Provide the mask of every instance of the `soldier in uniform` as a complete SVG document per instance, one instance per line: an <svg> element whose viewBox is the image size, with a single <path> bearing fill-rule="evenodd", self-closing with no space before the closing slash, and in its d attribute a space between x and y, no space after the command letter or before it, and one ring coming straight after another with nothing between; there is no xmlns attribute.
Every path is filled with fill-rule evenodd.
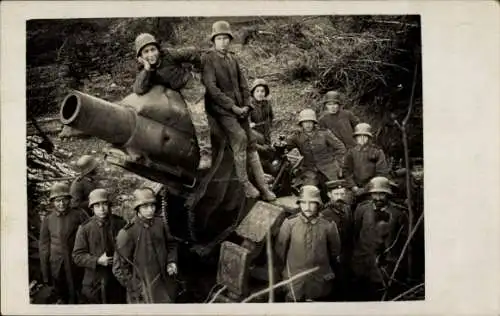
<svg viewBox="0 0 500 316"><path fill-rule="evenodd" d="M116 241L116 247L113 262L113 273L119 281L127 290L127 302L132 303L171 303L175 301L176 295L176 283L173 277L177 272L177 244L169 230L159 217L155 216L155 207L156 199L150 188L142 188L134 191L134 202L133 206L137 216L119 232Z"/></svg>
<svg viewBox="0 0 500 316"><path fill-rule="evenodd" d="M203 170L210 169L212 164L212 148L210 130L207 115L205 111L204 100L205 88L201 82L201 78L197 79L196 75L187 68L183 67L182 63L189 63L199 69L201 68L201 51L193 48L180 49L176 50L163 50L154 36L148 33L142 33L137 36L135 42L136 56L141 68L136 78L133 88L134 93L141 95L146 93L155 85L160 85L180 92L184 97L193 125L198 143L200 158L198 166L198 170Z"/></svg>
<svg viewBox="0 0 500 316"><path fill-rule="evenodd" d="M318 122L314 110L310 109L304 109L299 113L298 122L302 129L290 136L286 141L286 145L287 149L297 148L303 157L303 168L301 177L304 185L313 185L317 186L321 189L323 198L326 200L326 182L332 180L337 180L341 174L341 168L346 150L342 142L328 130L322 130L317 127Z"/></svg>
<svg viewBox="0 0 500 316"><path fill-rule="evenodd" d="M347 181L347 185L358 198L365 193L365 186L374 176L385 176L387 177L390 171L385 155L382 149L375 145L372 141L373 136L370 125L366 123L361 123L355 126L354 136L356 141L356 146L348 150L344 159L343 174Z"/></svg>
<svg viewBox="0 0 500 316"><path fill-rule="evenodd" d="M71 254L75 241L76 232L80 224L88 219L87 214L80 209L72 208L70 204L71 198L69 191L69 187L63 183L56 183L51 187L50 199L55 209L46 217L42 223L40 232L39 245L40 262L44 283L54 285L58 297L66 304L73 304L77 303L78 294L81 283L82 270L75 265L71 258Z"/></svg>
<svg viewBox="0 0 500 316"><path fill-rule="evenodd" d="M80 173L76 179L72 183L70 188L71 200L71 206L75 208L80 208L86 211L89 216L92 216L92 210L88 208L88 197L91 191L97 188L98 184L97 176L98 168L98 164L96 160L93 156L88 155L84 155L80 157L76 163L77 168L79 169Z"/></svg>
<svg viewBox="0 0 500 316"><path fill-rule="evenodd" d="M356 143L353 136L353 130L360 122L359 118L350 111L342 109L341 104L342 97L340 93L336 91L328 91L325 95L322 102L324 106L324 111L319 120L319 125L324 128L329 130L342 141L347 149L354 147Z"/></svg>
<svg viewBox="0 0 500 316"><path fill-rule="evenodd" d="M125 290L112 274L112 263L115 245L115 238L120 230L125 226L126 222L119 216L110 213L110 204L108 198L108 192L104 189L96 189L89 194L89 208L93 209L94 215L81 225L76 234L76 239L72 254L75 264L85 269L81 292L82 296L82 302L92 304L115 304L126 303L126 294Z"/></svg>
<svg viewBox="0 0 500 316"><path fill-rule="evenodd" d="M285 220L280 229L275 248L278 260L279 267L283 267L283 278L287 279L301 272L319 266L318 270L310 275L296 280L289 285L285 300L291 302L296 301L327 300L331 292L335 276L332 266L337 259L341 249L339 234L335 222L331 222L319 215L319 209L322 204L319 189L314 186L307 185L302 187L300 197L297 203L300 205L301 212Z"/></svg>
<svg viewBox="0 0 500 316"><path fill-rule="evenodd" d="M321 212L321 215L328 220L336 223L340 236L342 250L339 257L339 263L335 268L337 276L335 284L334 295L336 300L346 300L347 298L346 293L348 289L350 276L350 260L352 253L352 247L353 216L351 208L350 199L347 193L344 180L335 180L327 182L329 202L326 203Z"/></svg>
<svg viewBox="0 0 500 316"><path fill-rule="evenodd" d="M271 146L271 130L272 124L274 117L271 102L268 98L270 91L269 86L264 79L255 79L252 85L250 90L251 94L251 102L253 110L250 113L250 126L264 136L264 140L266 145Z"/></svg>
<svg viewBox="0 0 500 316"><path fill-rule="evenodd" d="M405 239L401 237L405 221L405 215L400 208L398 208L389 201L389 196L392 194L390 182L386 177L375 177L368 183L368 192L371 198L359 204L354 213L354 246L351 264L354 278L354 292L357 300L363 301L368 300L379 300L379 291L383 286L383 277L381 269L387 262L394 261L394 256L401 251L401 247Z"/></svg>
<svg viewBox="0 0 500 316"><path fill-rule="evenodd" d="M250 198L256 198L262 195L263 200L270 201L277 199L275 194L269 189L257 150L255 138L252 133L248 116L252 106L248 86L239 62L234 54L228 50L233 36L229 23L225 21L216 21L212 27L211 40L214 44L214 49L203 56L203 81L207 89L205 103L207 111L217 120L228 137L230 146L233 152L235 169L238 180L242 185L246 196ZM251 168L257 188L249 181L247 169L247 162Z"/></svg>

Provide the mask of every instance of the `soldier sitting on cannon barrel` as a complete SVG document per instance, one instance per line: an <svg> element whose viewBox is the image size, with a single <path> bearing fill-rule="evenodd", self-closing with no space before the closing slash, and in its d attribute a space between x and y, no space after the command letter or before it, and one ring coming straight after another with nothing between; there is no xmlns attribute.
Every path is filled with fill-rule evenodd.
<svg viewBox="0 0 500 316"><path fill-rule="evenodd" d="M212 164L212 148L210 130L207 117L204 106L204 99L205 89L200 79L196 79L196 75L187 68L182 67L183 62L190 63L200 68L201 60L201 51L195 49L173 50L163 50L158 42L153 35L147 33L143 33L138 35L135 41L136 55L141 67L141 71L137 74L133 89L134 93L141 95L146 93L155 85L160 85L181 92L186 102L189 114L190 114L198 144L200 156L198 169L203 170L210 169Z"/></svg>

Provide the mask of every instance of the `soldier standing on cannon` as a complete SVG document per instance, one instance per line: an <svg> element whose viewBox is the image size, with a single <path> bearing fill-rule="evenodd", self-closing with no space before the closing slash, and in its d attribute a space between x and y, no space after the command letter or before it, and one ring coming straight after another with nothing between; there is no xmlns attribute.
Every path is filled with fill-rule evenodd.
<svg viewBox="0 0 500 316"><path fill-rule="evenodd" d="M125 290L112 274L112 263L115 245L115 238L120 230L125 226L126 222L119 216L110 213L110 204L108 198L108 192L104 189L96 189L89 194L89 207L94 211L94 216L81 225L76 234L76 239L72 254L75 264L85 269L82 285L82 302L92 304L115 304L126 303L126 294Z"/></svg>
<svg viewBox="0 0 500 316"><path fill-rule="evenodd" d="M291 135L286 141L286 145L287 149L298 148L300 154L304 157L302 168L303 169L301 177L304 185L314 185L320 187L323 199L327 199L327 194L326 181L337 180L341 174L341 168L345 152L345 146L333 133L328 130L318 129L316 115L313 109L304 109L299 114L297 123L301 126L301 130Z"/></svg>
<svg viewBox="0 0 500 316"><path fill-rule="evenodd" d="M80 268L75 265L71 258L71 253L74 246L76 233L79 225L88 219L86 213L80 209L71 208L70 204L71 196L69 192L69 187L63 183L56 183L51 187L50 199L55 209L46 217L42 223L40 232L39 245L40 262L44 283L53 285L58 296L65 304L76 304L81 283L82 272Z"/></svg>
<svg viewBox="0 0 500 316"><path fill-rule="evenodd" d="M80 172L78 176L72 183L70 188L71 198L71 206L74 208L79 208L86 211L89 216L92 216L92 210L88 206L88 197L91 191L97 188L98 184L97 176L98 170L98 164L96 160L93 156L88 155L84 155L77 160L76 165Z"/></svg>
<svg viewBox="0 0 500 316"><path fill-rule="evenodd" d="M182 63L189 63L200 68L201 66L201 51L195 49L173 50L163 50L158 42L153 35L147 33L143 33L138 35L135 41L136 55L141 67L140 71L137 75L133 88L134 93L141 95L146 93L155 85L160 85L180 92L183 96L186 102L189 114L190 114L198 144L200 156L198 169L203 170L211 168L212 162L212 148L210 130L207 115L205 111L204 100L205 88L201 82L201 78L197 79L195 74L188 69L182 66Z"/></svg>
<svg viewBox="0 0 500 316"><path fill-rule="evenodd" d="M275 249L279 260L278 265L283 268L283 278L289 278L301 272L317 267L320 268L310 275L293 281L288 287L286 298L287 302L321 300L328 300L331 292L335 275L332 268L336 261L341 249L339 234L335 222L331 222L319 215L320 208L322 204L319 189L314 186L306 185L301 188L300 198L297 202L300 206L301 212L285 220L280 229Z"/></svg>
<svg viewBox="0 0 500 316"><path fill-rule="evenodd" d="M117 279L127 289L127 303L170 303L175 302L176 294L176 282L173 276L177 274L177 244L160 217L155 216L155 207L156 199L151 189L142 187L134 192L135 201L133 207L136 212L136 217L119 232L116 241L116 248L113 260L113 272Z"/></svg>
<svg viewBox="0 0 500 316"><path fill-rule="evenodd" d="M261 193L263 199L269 201L275 200L276 196L268 187L256 145L256 141L251 131L248 117L252 106L247 82L235 54L228 49L233 36L229 23L225 21L218 21L213 24L211 38L215 49L204 55L203 64L203 81L207 89L206 96L206 110L215 117L228 137L233 154L236 174L243 187L246 196L250 198L257 198ZM258 190L249 180L247 170L247 161L253 173Z"/></svg>
<svg viewBox="0 0 500 316"><path fill-rule="evenodd" d="M402 210L394 205L389 201L389 197L392 193L390 182L386 177L374 177L368 184L368 192L371 198L359 204L354 213L354 246L351 264L354 278L353 282L353 286L356 299L362 301L379 299L379 290L383 289L383 277L382 268L389 262L394 261L395 254L399 251L404 240L401 236L405 221L405 215Z"/></svg>

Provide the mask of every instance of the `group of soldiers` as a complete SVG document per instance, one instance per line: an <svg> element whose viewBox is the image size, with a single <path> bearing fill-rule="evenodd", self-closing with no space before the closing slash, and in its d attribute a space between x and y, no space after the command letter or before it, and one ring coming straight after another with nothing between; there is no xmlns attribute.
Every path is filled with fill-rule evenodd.
<svg viewBox="0 0 500 316"><path fill-rule="evenodd" d="M288 278L310 268L318 268L310 275L291 283L286 294L286 301L332 300L349 299L371 300L376 298L383 282L380 264L389 257L405 214L388 201L392 193L388 166L383 150L374 144L370 125L362 122L350 111L342 109L342 95L335 90L324 94L322 114L318 121L314 109L304 109L298 116L299 130L284 141L287 149L297 148L303 157L300 177L302 185L298 199L299 213L285 220L276 239L275 251L283 277ZM94 157L85 155L76 162L81 174L70 186L62 183L54 184L49 195L54 209L42 220L39 249L44 282L53 285L62 303L168 303L176 300L177 245L165 221L156 214L156 196L151 188L143 187L134 191L133 209L137 215L128 223L112 212L107 190L97 186L98 163ZM272 147L270 134L273 122L272 106L269 100L270 88L265 80L257 79L248 87L236 57L228 48L233 36L229 23L220 20L213 25L211 34L214 50L203 56L193 53L176 54L164 51L152 34L142 33L135 40L135 53L140 66L133 89L137 95L145 94L156 84L178 91L188 100L187 90L196 85L196 77L177 64L185 61L201 65L203 86L198 85L198 97L186 101L200 150L199 171L212 168L212 152L207 113L214 117L226 134L233 152L235 171L247 197L274 202L276 197L269 187L260 161L257 144L252 129L263 134L265 147ZM248 180L247 165L252 172L255 185ZM130 154L142 156L131 149ZM351 298L345 293L357 293Z"/></svg>

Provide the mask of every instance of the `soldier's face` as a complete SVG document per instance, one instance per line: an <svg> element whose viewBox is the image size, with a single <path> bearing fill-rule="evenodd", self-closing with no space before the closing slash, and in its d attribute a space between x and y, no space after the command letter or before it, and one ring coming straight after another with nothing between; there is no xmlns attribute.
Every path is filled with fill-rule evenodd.
<svg viewBox="0 0 500 316"><path fill-rule="evenodd" d="M339 106L338 102L330 101L325 104L326 110L330 113L335 114L339 111L340 105Z"/></svg>
<svg viewBox="0 0 500 316"><path fill-rule="evenodd" d="M342 201L347 202L347 194L345 188L338 188L330 191L328 194L329 197L332 202L337 202Z"/></svg>
<svg viewBox="0 0 500 316"><path fill-rule="evenodd" d="M230 43L231 39L228 35L224 34L221 34L214 37L214 41L215 49L218 50L223 51L227 50L228 47Z"/></svg>
<svg viewBox="0 0 500 316"><path fill-rule="evenodd" d="M149 44L144 47L141 51L141 57L146 60L149 64L154 65L158 62L159 58L159 51L156 45L152 44Z"/></svg>
<svg viewBox="0 0 500 316"><path fill-rule="evenodd" d="M254 93L253 95L255 99L259 101L264 100L264 99L266 95L266 91L264 87L263 86L259 86L254 89Z"/></svg>
<svg viewBox="0 0 500 316"><path fill-rule="evenodd" d="M70 201L70 199L71 198L62 196L60 197L56 197L53 201L54 206L57 211L60 212L64 212L68 210Z"/></svg>
<svg viewBox="0 0 500 316"><path fill-rule="evenodd" d="M371 192L371 197L373 201L373 202L377 208L382 208L386 205L388 201L387 194L383 192L373 192L372 194Z"/></svg>
<svg viewBox="0 0 500 316"><path fill-rule="evenodd" d="M93 211L96 217L101 218L106 218L109 212L109 206L107 202L99 202L94 204L93 203L92 209L93 207Z"/></svg>
<svg viewBox="0 0 500 316"><path fill-rule="evenodd" d="M355 137L355 139L356 143L360 145L364 145L368 142L369 138L367 135L359 135Z"/></svg>
<svg viewBox="0 0 500 316"><path fill-rule="evenodd" d="M312 121L305 121L301 123L302 127L305 132L311 132L313 130L314 126L315 123Z"/></svg>
<svg viewBox="0 0 500 316"><path fill-rule="evenodd" d="M314 201L310 201L304 200L299 203L301 210L304 214L306 217L310 217L316 215L318 211L318 203Z"/></svg>
<svg viewBox="0 0 500 316"><path fill-rule="evenodd" d="M147 219L149 219L153 218L155 213L156 209L155 205L152 203L147 203L149 204L145 204L138 207L138 211L141 216Z"/></svg>

